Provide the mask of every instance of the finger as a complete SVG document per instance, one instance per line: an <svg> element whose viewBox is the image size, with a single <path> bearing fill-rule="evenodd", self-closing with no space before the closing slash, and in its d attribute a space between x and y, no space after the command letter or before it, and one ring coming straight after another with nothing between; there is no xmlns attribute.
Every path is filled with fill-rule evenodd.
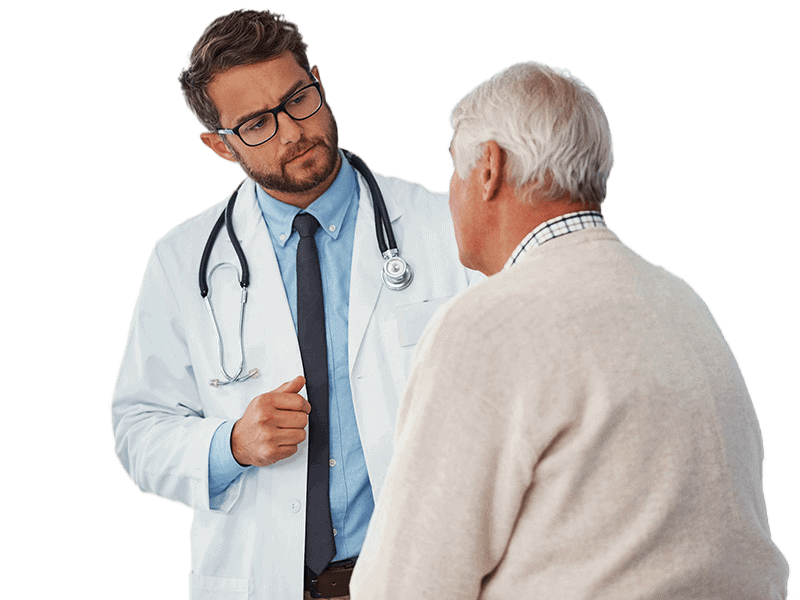
<svg viewBox="0 0 800 600"><path fill-rule="evenodd" d="M306 434L304 429L276 429L270 434L268 444L270 448L270 452L274 453L284 446L296 446L301 443L306 439Z"/></svg>
<svg viewBox="0 0 800 600"><path fill-rule="evenodd" d="M279 448L273 456L277 460L282 460L291 456L297 453L298 447L297 445L287 445L281 446Z"/></svg>
<svg viewBox="0 0 800 600"><path fill-rule="evenodd" d="M310 403L304 398L298 394L294 393L273 393L271 400L274 407L281 410L294 411L302 412L308 414L311 409Z"/></svg>
<svg viewBox="0 0 800 600"><path fill-rule="evenodd" d="M292 380L284 383L277 387L272 393L296 393L300 391L305 384L305 380L303 376L299 375Z"/></svg>
<svg viewBox="0 0 800 600"><path fill-rule="evenodd" d="M306 412L298 410L279 410L275 412L273 419L272 418L270 424L275 427L285 429L304 429L308 423L308 415Z"/></svg>
<svg viewBox="0 0 800 600"><path fill-rule="evenodd" d="M269 453L259 457L253 464L256 466L263 467L268 466L285 459L297 453L298 445L288 445L280 446L275 448Z"/></svg>

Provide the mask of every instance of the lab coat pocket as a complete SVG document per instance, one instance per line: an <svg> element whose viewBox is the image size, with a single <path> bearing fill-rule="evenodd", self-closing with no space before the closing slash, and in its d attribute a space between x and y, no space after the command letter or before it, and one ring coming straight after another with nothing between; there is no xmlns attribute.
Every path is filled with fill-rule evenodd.
<svg viewBox="0 0 800 600"><path fill-rule="evenodd" d="M191 573L190 587L191 591L190 600L247 600L249 588L249 579L225 578Z"/></svg>
<svg viewBox="0 0 800 600"><path fill-rule="evenodd" d="M403 350L404 358L404 367L403 371L404 379L407 381L416 352L416 346L432 316L451 297L444 297L400 306L395 309L395 319L397 330L397 342Z"/></svg>

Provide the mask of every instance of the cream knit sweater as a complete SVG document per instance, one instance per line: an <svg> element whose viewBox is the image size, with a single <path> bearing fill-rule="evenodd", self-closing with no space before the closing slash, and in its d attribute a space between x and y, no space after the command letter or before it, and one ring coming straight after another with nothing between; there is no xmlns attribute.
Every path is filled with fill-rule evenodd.
<svg viewBox="0 0 800 600"><path fill-rule="evenodd" d="M350 588L353 600L558 599L671 599L763 600L785 598L789 566L770 538L761 478L763 448L756 415L738 366L705 304L683 281L639 258L606 229L592 229L563 236L536 249L514 266L464 293L439 314L423 339L398 416L395 454Z"/></svg>

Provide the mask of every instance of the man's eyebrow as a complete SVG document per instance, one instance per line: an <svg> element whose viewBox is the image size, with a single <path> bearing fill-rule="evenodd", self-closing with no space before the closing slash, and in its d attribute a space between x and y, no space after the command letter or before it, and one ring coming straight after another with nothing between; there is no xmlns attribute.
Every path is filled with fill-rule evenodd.
<svg viewBox="0 0 800 600"><path fill-rule="evenodd" d="M265 113L286 101L289 98L300 89L310 84L303 79L299 79L289 89L279 100L278 105L271 107L264 107L247 114L233 122L236 123L235 127L255 117Z"/></svg>

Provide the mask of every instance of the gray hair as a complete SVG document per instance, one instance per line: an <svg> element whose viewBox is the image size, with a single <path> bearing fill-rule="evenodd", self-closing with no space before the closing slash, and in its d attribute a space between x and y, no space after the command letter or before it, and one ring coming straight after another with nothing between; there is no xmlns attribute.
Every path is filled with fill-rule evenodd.
<svg viewBox="0 0 800 600"><path fill-rule="evenodd" d="M530 62L515 65L499 73L476 88L461 100L453 111L451 119L454 130L452 147L456 170L462 179L474 167L483 150L483 144L493 139L508 155L507 176L519 191L521 200L530 202L532 194L537 191L543 192L545 198L553 199L568 194L572 201L587 204L600 204L606 195L606 182L613 163L611 137L607 118L595 95L580 81L569 74L537 63Z"/></svg>

